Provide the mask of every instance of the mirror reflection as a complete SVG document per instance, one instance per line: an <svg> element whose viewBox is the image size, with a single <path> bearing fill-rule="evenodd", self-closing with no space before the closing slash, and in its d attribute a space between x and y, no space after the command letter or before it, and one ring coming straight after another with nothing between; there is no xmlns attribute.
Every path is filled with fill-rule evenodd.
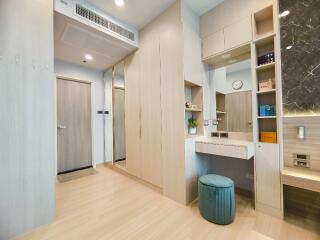
<svg viewBox="0 0 320 240"><path fill-rule="evenodd" d="M251 65L251 59L247 59L242 61L218 68L214 70L214 86L216 97L216 114L218 123L217 128L218 131L236 132L252 132L252 88Z"/></svg>

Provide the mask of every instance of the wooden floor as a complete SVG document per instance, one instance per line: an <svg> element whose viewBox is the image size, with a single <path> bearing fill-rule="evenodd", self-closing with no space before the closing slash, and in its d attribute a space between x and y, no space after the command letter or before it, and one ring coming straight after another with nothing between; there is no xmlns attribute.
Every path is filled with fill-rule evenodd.
<svg viewBox="0 0 320 240"><path fill-rule="evenodd" d="M164 197L159 193L132 179L104 166L99 166L98 174L67 182L57 184L57 213L55 222L19 238L25 240L30 239L34 240L41 239L60 240L64 239L71 240L87 240L106 239L110 240L153 239L164 240L168 239L177 240L217 240L222 239L268 240L272 239L297 240L320 239L319 223L299 222L292 218L283 221L254 211L249 200L243 197L237 197L237 211L236 218L233 224L226 226L221 226L210 223L203 219L199 214L196 203L191 206L184 206Z"/></svg>

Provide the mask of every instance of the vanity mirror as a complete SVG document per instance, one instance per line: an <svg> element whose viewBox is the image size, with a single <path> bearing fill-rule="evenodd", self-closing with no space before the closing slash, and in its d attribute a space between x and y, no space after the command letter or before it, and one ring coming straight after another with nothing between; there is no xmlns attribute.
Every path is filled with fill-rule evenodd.
<svg viewBox="0 0 320 240"><path fill-rule="evenodd" d="M250 58L239 62L221 67L214 70L214 84L216 103L216 113L218 122L217 131L240 132L248 133L252 132L252 88L251 65L251 61Z"/></svg>

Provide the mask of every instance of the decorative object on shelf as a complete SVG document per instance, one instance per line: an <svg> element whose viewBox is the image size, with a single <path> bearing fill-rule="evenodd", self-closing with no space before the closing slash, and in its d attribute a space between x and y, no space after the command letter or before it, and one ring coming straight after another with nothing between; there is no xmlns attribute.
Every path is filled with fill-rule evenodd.
<svg viewBox="0 0 320 240"><path fill-rule="evenodd" d="M258 66L270 63L273 63L275 58L274 57L274 52L270 52L268 53L258 57Z"/></svg>
<svg viewBox="0 0 320 240"><path fill-rule="evenodd" d="M259 116L273 116L277 115L275 113L275 106L273 105L260 105L259 110Z"/></svg>
<svg viewBox="0 0 320 240"><path fill-rule="evenodd" d="M192 117L188 119L188 122L189 134L193 135L197 134L197 131L198 121Z"/></svg>
<svg viewBox="0 0 320 240"><path fill-rule="evenodd" d="M260 134L261 142L268 143L277 143L277 133L275 132L261 132Z"/></svg>
<svg viewBox="0 0 320 240"><path fill-rule="evenodd" d="M232 88L235 90L240 90L243 86L243 82L241 80L237 80L232 83Z"/></svg>
<svg viewBox="0 0 320 240"><path fill-rule="evenodd" d="M189 101L188 100L185 104L186 109L187 108L191 108L192 103Z"/></svg>
<svg viewBox="0 0 320 240"><path fill-rule="evenodd" d="M274 81L273 79L269 79L265 81L260 81L259 84L259 91L262 92L269 91L275 89L274 87L275 87Z"/></svg>

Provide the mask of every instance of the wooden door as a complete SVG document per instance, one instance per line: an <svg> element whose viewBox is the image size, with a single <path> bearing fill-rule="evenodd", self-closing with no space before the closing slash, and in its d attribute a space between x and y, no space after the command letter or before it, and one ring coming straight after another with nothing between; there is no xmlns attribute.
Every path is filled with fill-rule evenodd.
<svg viewBox="0 0 320 240"><path fill-rule="evenodd" d="M115 161L119 160L123 160L126 158L125 139L125 111L124 107L125 101L125 90L121 88L114 88L114 153L114 157Z"/></svg>
<svg viewBox="0 0 320 240"><path fill-rule="evenodd" d="M63 79L57 79L57 111L58 135L57 139L58 143L58 173L61 173L83 168L92 166L92 138L91 115L91 84Z"/></svg>
<svg viewBox="0 0 320 240"><path fill-rule="evenodd" d="M230 132L252 132L252 92L250 91L244 91L240 92L232 93L226 95L226 103L227 123L227 130Z"/></svg>

